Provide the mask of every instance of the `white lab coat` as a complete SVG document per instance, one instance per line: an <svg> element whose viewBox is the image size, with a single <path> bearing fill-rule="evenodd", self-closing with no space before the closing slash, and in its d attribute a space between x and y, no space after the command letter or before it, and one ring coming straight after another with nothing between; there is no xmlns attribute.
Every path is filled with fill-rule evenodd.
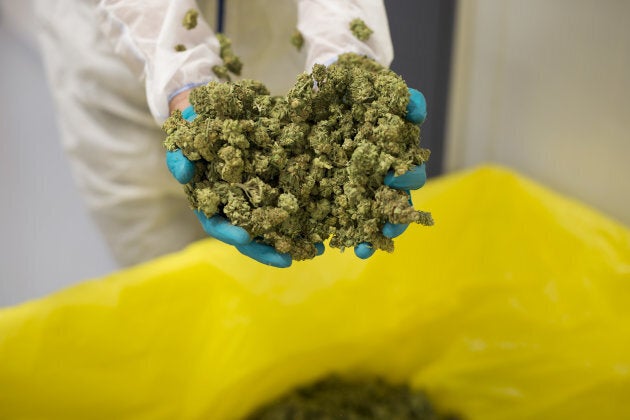
<svg viewBox="0 0 630 420"><path fill-rule="evenodd" d="M69 157L75 178L95 221L104 235L117 261L122 265L131 265L174 251L205 235L189 208L180 185L171 177L164 162L163 135L158 125L168 116L168 102L175 94L188 87L206 83L214 78L211 67L220 63L218 43L211 28L216 19L216 1L196 2L192 0L103 0L99 2L82 0L38 0L37 9L41 30L40 43L58 113L63 145ZM327 62L345 51L369 55L387 67L394 57L383 0L226 0L224 27L244 65L242 77L262 80L276 94L285 93L293 83L297 74L311 68L313 64ZM349 21L361 17L375 32L367 42L360 42L349 31ZM200 16L197 28L186 30L181 23L189 8L200 9L206 19ZM297 52L289 42L296 25L304 36L305 44L302 52ZM183 52L176 52L174 46L182 43L188 48Z"/></svg>

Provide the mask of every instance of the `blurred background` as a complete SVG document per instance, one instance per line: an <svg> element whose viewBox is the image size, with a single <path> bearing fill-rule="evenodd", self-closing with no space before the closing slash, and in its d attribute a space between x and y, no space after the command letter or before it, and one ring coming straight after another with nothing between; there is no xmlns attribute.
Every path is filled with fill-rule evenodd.
<svg viewBox="0 0 630 420"><path fill-rule="evenodd" d="M556 191L589 205L630 227L630 56L630 2L623 0L465 0L427 0L412 2L386 1L396 56L392 68L427 96L430 116L423 129L423 145L433 150L429 172L431 177L488 162L508 166ZM65 286L110 272L117 268L88 214L75 185L57 133L54 110L38 50L31 2L0 0L0 51L3 57L0 84L0 180L2 196L0 215L0 307L44 295Z"/></svg>
<svg viewBox="0 0 630 420"><path fill-rule="evenodd" d="M57 129L55 113L36 39L37 30L31 1L19 1L1 0L0 5L0 51L2 58L0 86L0 181L2 196L0 210L0 307L44 295L65 286L113 271L117 267L91 219L73 180L68 161L64 154Z"/></svg>

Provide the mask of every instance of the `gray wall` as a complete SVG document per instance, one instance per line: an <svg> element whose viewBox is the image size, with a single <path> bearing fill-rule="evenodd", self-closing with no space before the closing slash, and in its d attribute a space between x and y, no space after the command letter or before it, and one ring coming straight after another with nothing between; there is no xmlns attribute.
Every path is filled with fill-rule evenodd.
<svg viewBox="0 0 630 420"><path fill-rule="evenodd" d="M429 177L442 173L444 157L444 145L452 44L453 29L456 5L456 0L429 0L405 1L385 0L395 54L391 68L403 77L409 86L420 90L425 96L427 100L428 117L422 128L422 146L431 150L431 157L427 165L427 170Z"/></svg>
<svg viewBox="0 0 630 420"><path fill-rule="evenodd" d="M0 82L0 180L2 195L0 202L0 306L5 306L43 295L73 283L110 272L115 265L95 227L90 219L72 180L68 164L60 146L52 104L41 63L32 41L28 37L20 36L8 25L9 18L6 13L0 17L0 52L2 56L2 76Z"/></svg>

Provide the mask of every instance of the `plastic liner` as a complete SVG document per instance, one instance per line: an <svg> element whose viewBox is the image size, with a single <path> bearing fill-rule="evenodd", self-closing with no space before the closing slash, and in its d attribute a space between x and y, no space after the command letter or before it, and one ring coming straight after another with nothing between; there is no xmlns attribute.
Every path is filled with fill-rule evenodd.
<svg viewBox="0 0 630 420"><path fill-rule="evenodd" d="M363 262L350 251L328 250L323 256L282 269L267 267L246 258L229 246L210 240L199 242L179 253L69 288L51 296L0 311L0 419L236 419L290 389L334 372L352 376L376 374L426 390L437 405L472 419L630 419L630 230L569 199L563 198L503 168L485 167L435 180L413 195L417 207L434 213L435 227L412 226L397 240L394 254L379 253Z"/></svg>

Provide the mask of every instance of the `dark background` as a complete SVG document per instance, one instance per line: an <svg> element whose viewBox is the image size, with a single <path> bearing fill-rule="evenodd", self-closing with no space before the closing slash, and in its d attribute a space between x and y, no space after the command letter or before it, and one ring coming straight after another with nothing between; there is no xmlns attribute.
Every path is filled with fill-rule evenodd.
<svg viewBox="0 0 630 420"><path fill-rule="evenodd" d="M456 0L419 0L413 1L385 0L395 55L391 68L403 77L409 86L419 90L425 95L427 101L428 117L422 127L422 146L431 150L431 157L427 165L427 172L429 177L442 173L444 156L444 143L447 108L448 89L450 73L452 45Z"/></svg>

